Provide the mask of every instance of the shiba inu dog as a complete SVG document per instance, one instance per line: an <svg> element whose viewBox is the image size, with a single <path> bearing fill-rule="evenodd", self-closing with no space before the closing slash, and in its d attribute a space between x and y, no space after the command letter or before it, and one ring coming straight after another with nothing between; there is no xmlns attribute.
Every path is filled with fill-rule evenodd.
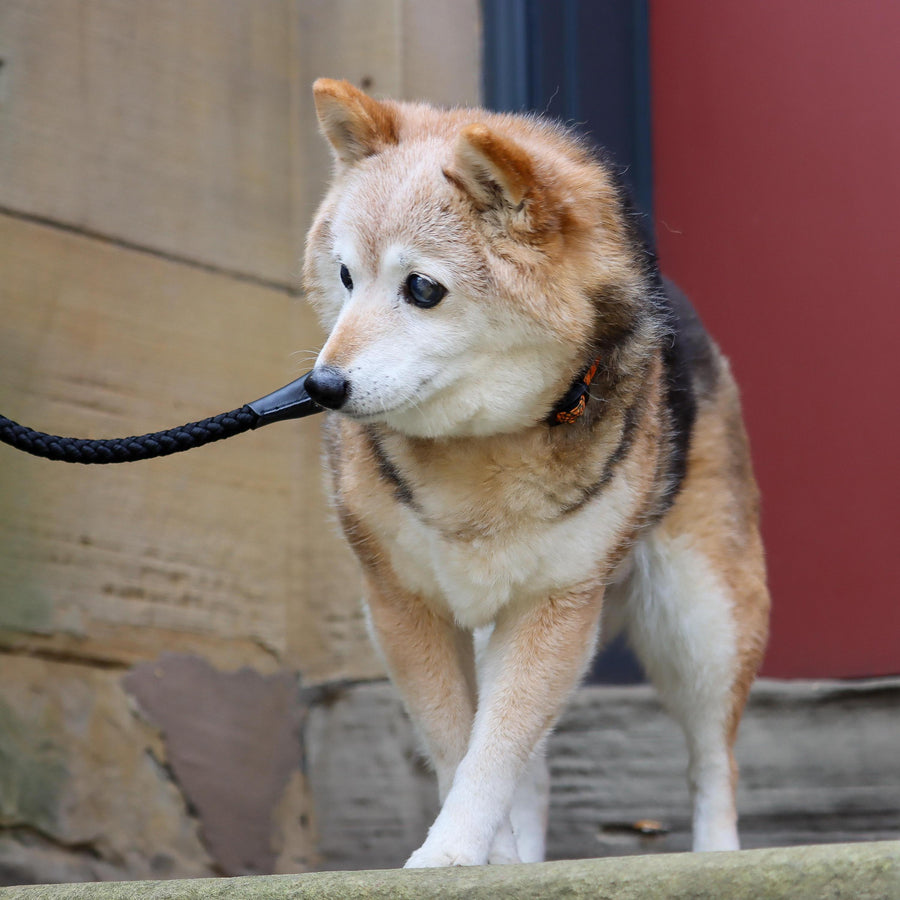
<svg viewBox="0 0 900 900"><path fill-rule="evenodd" d="M736 388L726 361L678 290L665 283L612 169L566 129L539 118L375 100L345 82L321 79L313 87L320 125L334 153L335 176L308 235L304 281L329 335L306 385L313 399L333 411L326 426L332 495L343 529L363 568L370 628L435 767L443 807L409 868L542 860L549 798L543 743L602 639L624 628L667 708L682 726L689 745L695 850L737 849L733 745L743 708L766 643L769 604L758 524L758 500Z"/></svg>

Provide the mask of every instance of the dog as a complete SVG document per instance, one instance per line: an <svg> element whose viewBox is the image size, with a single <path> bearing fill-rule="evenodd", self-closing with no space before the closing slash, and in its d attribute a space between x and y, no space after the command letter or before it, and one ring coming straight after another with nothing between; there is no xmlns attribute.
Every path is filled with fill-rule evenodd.
<svg viewBox="0 0 900 900"><path fill-rule="evenodd" d="M305 388L329 413L324 428L331 494L342 528L362 567L369 628L435 769L442 809L407 868L537 861L544 859L549 783L544 750L546 738L592 659L599 640L624 630L664 704L687 735L695 850L737 849L734 743L742 711L766 644L769 602L758 519L759 501L735 384L726 361L677 287L662 280L653 251L612 165L568 129L542 118L374 99L346 82L320 78L313 87L319 125L333 152L334 177L310 229L304 263L304 284L328 334Z"/></svg>

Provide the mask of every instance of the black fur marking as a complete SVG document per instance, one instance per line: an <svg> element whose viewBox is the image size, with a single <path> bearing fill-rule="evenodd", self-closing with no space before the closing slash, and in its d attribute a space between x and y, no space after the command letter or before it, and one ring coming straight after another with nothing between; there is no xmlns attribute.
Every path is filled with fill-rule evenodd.
<svg viewBox="0 0 900 900"><path fill-rule="evenodd" d="M367 428L366 433L381 476L393 486L395 495L400 502L414 509L417 507L411 486L401 475L392 461L387 454L379 437L373 428Z"/></svg>
<svg viewBox="0 0 900 900"><path fill-rule="evenodd" d="M602 148L594 147L592 156L606 169L618 191L621 213L629 241L642 268L647 294L643 312L617 299L614 288L594 297L598 318L589 353L604 360L594 384L600 397L612 389L623 375L619 366L623 350L638 330L642 315L648 315L660 322L665 332L661 347L665 387L664 401L668 427L668 450L666 464L661 474L665 480L660 515L670 507L680 489L686 474L689 449L697 413L698 396L704 397L716 387L719 371L719 363L713 344L684 294L671 283L663 280L659 269L654 240L648 218L637 209L630 193L608 153ZM586 490L582 498L563 510L561 515L578 509L595 496L612 477L616 465L628 453L638 418L631 407L620 445L611 456L600 480ZM584 425L591 428L603 415L585 417Z"/></svg>
<svg viewBox="0 0 900 900"><path fill-rule="evenodd" d="M607 401L615 394L622 377L622 356L639 330L639 315L628 302L621 297L617 287L605 287L590 296L594 311L594 323L589 343L583 354L586 364L585 369L576 376L569 391L577 387L583 374L594 360L599 360L599 366L587 393L587 403L584 414L579 421L578 427L592 429L605 418L608 411ZM566 395L557 402L550 415L551 420L558 409L566 408Z"/></svg>
<svg viewBox="0 0 900 900"><path fill-rule="evenodd" d="M607 391L617 383L620 377L625 373L621 371L621 360L633 338L638 335L641 313L618 299L615 289L609 288L590 297L596 310L595 316L596 322L589 352L591 359L600 359L600 366L597 377L605 378L607 382Z"/></svg>
<svg viewBox="0 0 900 900"><path fill-rule="evenodd" d="M663 495L663 510L670 507L679 491L686 475L688 455L697 411L697 404L684 337L680 330L674 310L669 307L672 324L673 335L664 348L663 361L665 370L666 394L665 400L670 426L670 447L668 471L668 486Z"/></svg>
<svg viewBox="0 0 900 900"><path fill-rule="evenodd" d="M645 403L645 398L642 394L626 411L623 418L623 427L620 442L607 461L604 472L603 479L608 482L612 477L615 468L625 457L633 445L637 430L643 416Z"/></svg>
<svg viewBox="0 0 900 900"><path fill-rule="evenodd" d="M687 463L693 428L696 418L696 402L688 371L685 367L676 343L671 353L667 353L664 359L667 369L667 404L673 427L671 442L672 451L669 462L669 486L665 493L666 506L670 506L680 489L687 471Z"/></svg>
<svg viewBox="0 0 900 900"><path fill-rule="evenodd" d="M668 485L663 496L663 512L670 507L680 489L686 474L688 453L697 412L697 400L693 384L691 347L698 348L697 328L686 312L691 307L682 293L670 298L659 269L654 240L646 219L635 207L632 198L620 179L619 186L623 214L635 248L643 258L643 266L652 302L669 333L663 347L663 359L666 390L665 400L670 429L668 476Z"/></svg>
<svg viewBox="0 0 900 900"><path fill-rule="evenodd" d="M686 361L693 377L694 385L700 398L708 396L714 392L720 376L720 363L712 341L703 324L687 297L676 284L663 276L663 283L667 298L676 318L678 332L682 340Z"/></svg>
<svg viewBox="0 0 900 900"><path fill-rule="evenodd" d="M618 466L627 455L633 445L637 430L643 416L645 404L645 397L642 393L624 413L622 431L619 443L607 459L602 475L596 482L584 489L582 495L574 502L560 510L560 516L568 515L580 509L601 492L612 479Z"/></svg>

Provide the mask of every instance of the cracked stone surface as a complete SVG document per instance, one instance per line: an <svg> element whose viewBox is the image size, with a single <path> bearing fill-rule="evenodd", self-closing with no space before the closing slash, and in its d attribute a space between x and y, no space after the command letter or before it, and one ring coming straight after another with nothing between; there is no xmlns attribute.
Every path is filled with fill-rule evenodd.
<svg viewBox="0 0 900 900"><path fill-rule="evenodd" d="M134 667L123 680L125 688L135 698L147 719L161 728L169 765L200 821L203 838L224 875L266 874L278 870L278 854L284 843L284 832L275 826L276 811L292 779L301 780L302 748L300 740L301 708L297 676L287 671L266 677L246 667L234 672L220 672L198 656L166 654L156 661ZM289 832L302 831L301 823L288 821L283 830ZM301 802L297 818L304 814Z"/></svg>
<svg viewBox="0 0 900 900"><path fill-rule="evenodd" d="M300 712L295 676L287 673L265 677L249 669L221 673L199 658L168 656L129 672L16 655L0 655L4 685L0 698L0 884L202 877L236 873L305 871L309 866L311 816L298 732Z"/></svg>
<svg viewBox="0 0 900 900"><path fill-rule="evenodd" d="M200 838L198 824L162 764L164 755L157 731L135 715L132 703L120 685L121 672L26 657L3 656L3 695L0 701L0 882L14 883L201 876L219 874Z"/></svg>

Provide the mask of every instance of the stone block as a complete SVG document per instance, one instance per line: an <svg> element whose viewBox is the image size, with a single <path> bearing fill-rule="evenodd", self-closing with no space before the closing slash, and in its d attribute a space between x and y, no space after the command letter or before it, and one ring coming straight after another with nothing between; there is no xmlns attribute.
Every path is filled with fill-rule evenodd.
<svg viewBox="0 0 900 900"><path fill-rule="evenodd" d="M437 797L433 774L423 765L416 738L393 691L381 682L347 687L324 688L308 692L310 707L304 731L307 768L315 811L318 867L324 869L378 868L401 865L422 840L437 811Z"/></svg>
<svg viewBox="0 0 900 900"><path fill-rule="evenodd" d="M0 7L0 59L4 61L0 90L0 207L281 286L294 286L305 233L329 173L330 159L317 128L310 92L312 80L322 75L347 78L375 93L454 104L477 103L480 85L480 32L477 0L460 0L450 8L441 0L268 0L264 4L250 0L160 0L151 4L120 3L110 0L61 4L48 0L6 0ZM440 53L433 52L435 34L440 34Z"/></svg>
<svg viewBox="0 0 900 900"><path fill-rule="evenodd" d="M310 807L307 796L300 731L303 714L297 677L288 671L265 676L246 667L234 672L220 672L198 657L167 654L159 659L133 668L122 681L124 688L136 701L143 716L160 729L168 766L200 823L201 835L219 870L228 875L265 874L281 871L305 871L311 866Z"/></svg>
<svg viewBox="0 0 900 900"><path fill-rule="evenodd" d="M167 655L127 671L0 654L4 677L0 693L0 884L189 877L307 871L315 851L311 834L313 815L305 776L300 734L303 708L296 676L286 671L266 676L248 669L220 672L198 657Z"/></svg>
<svg viewBox="0 0 900 900"><path fill-rule="evenodd" d="M4 676L0 696L0 882L9 883L210 876L218 872L200 837L198 822L166 768L164 748L157 732L137 715L116 670L5 655L0 658Z"/></svg>
<svg viewBox="0 0 900 900"><path fill-rule="evenodd" d="M197 653L222 669L250 665L263 672L287 666L335 677L368 677L383 670L369 647L359 603L359 576L354 562L333 527L323 491L317 419L281 423L184 454L119 466L77 466L39 460L0 446L0 646L65 654L87 660L127 665L170 651ZM0 304L6 315L0 338L0 412L43 431L87 437L123 436L170 427L240 406L285 383L302 372L291 354L318 339L310 310L285 293L0 214Z"/></svg>
<svg viewBox="0 0 900 900"><path fill-rule="evenodd" d="M900 680L866 682L757 682L738 739L737 756L743 774L738 799L742 845L750 848L843 841L894 839L900 831L900 741L896 713L900 699ZM548 858L561 859L677 851L690 849L690 804L686 781L687 753L680 730L663 712L650 686L582 688L574 697L547 745L552 779ZM397 867L420 844L437 810L436 786L415 755L416 739L392 688L387 683L338 687L311 709L305 735L320 838L321 868ZM660 829L644 829L647 820L659 823Z"/></svg>
<svg viewBox="0 0 900 900"><path fill-rule="evenodd" d="M303 236L293 230L290 186L295 170L291 90L301 88L297 59L293 57L293 1L275 0L261 4L246 0L122 4L105 0L59 4L48 0L11 0L0 7L0 55L5 59L3 124L0 133L0 205L158 251L283 284L289 284Z"/></svg>

